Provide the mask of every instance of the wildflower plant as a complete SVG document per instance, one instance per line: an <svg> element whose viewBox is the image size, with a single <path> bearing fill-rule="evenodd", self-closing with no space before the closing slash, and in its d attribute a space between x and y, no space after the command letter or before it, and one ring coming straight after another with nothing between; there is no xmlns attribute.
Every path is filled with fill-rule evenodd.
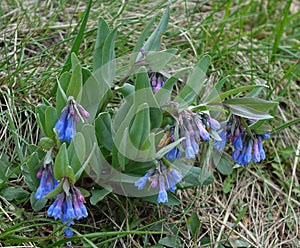
<svg viewBox="0 0 300 248"><path fill-rule="evenodd" d="M70 63L71 69L62 73L57 80L55 100L55 104L45 99L36 109L36 115L43 136L23 169L32 172L25 175L25 179L33 191L31 202L34 209L39 210L47 206L48 216L58 220L65 226L64 234L68 237L73 235L72 227L79 220L88 216L88 198L93 206L106 195L112 193L138 197L157 203L170 204L179 203L176 193L177 188L194 187L206 185L213 182L213 175L206 169L212 162L222 174L229 174L232 170L234 163L244 166L254 161L259 162L266 157L262 143L271 131L266 121L273 117L266 112L277 104L251 96L267 88L265 85L251 85L224 92L219 92L225 80L218 82L214 85L205 78L210 62L210 57L206 54L193 66L181 64L175 49L160 51L162 34L166 30L169 17L169 9L167 9L155 30L149 35L156 16L142 34L129 58L116 58L114 48L117 28L110 30L106 22L99 18L98 30L93 59L93 64L90 68L82 65L76 55L72 53ZM229 160L227 154L219 152L225 150L230 140L234 149L232 156L233 160ZM79 182L87 178L93 179L93 188L81 188ZM250 94L238 99L239 93ZM196 160L201 166L192 166ZM207 88L213 89L206 93Z"/></svg>

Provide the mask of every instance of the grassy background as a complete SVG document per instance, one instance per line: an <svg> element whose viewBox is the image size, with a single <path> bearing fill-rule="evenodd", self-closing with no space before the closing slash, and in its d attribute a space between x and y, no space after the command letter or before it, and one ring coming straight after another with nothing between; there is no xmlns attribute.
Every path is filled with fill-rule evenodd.
<svg viewBox="0 0 300 248"><path fill-rule="evenodd" d="M176 192L182 205L170 207L158 206L139 201L111 195L95 206L88 205L90 217L79 224L77 230L82 235L74 240L73 245L89 247L147 247L167 243L179 247L245 247L245 241L252 247L300 247L300 192L299 141L300 127L298 123L273 134L266 147L267 159L262 163L235 170L232 175L225 177L215 172L215 184L196 189ZM300 63L300 4L298 0L250 1L165 1L159 2L143 0L139 1L94 1L79 55L82 62L90 67L96 33L97 19L102 16L112 28L120 24L116 45L116 56L128 55L135 45L137 38L153 15L162 11L169 3L171 10L171 17L168 29L162 38L163 48L177 48L182 57L194 62L206 53L213 58L208 75L213 82L227 77L224 90L255 83L266 83L271 90L264 92L264 98L280 102L278 108L271 113L276 117L270 124L276 128L300 117ZM43 97L52 101L51 90L70 50L78 30L78 26L88 1L32 1L2 0L0 6L0 137L0 244L4 246L15 245L45 247L61 240L61 246L65 245L60 228L55 221L46 218L46 212L35 213L30 209L29 193L20 172L20 167L28 152L29 143L37 144L40 137L33 110Z"/></svg>

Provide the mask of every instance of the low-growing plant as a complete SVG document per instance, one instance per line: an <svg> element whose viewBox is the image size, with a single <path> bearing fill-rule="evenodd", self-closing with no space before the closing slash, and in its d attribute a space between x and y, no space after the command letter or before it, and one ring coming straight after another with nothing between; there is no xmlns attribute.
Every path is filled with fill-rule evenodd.
<svg viewBox="0 0 300 248"><path fill-rule="evenodd" d="M254 162L258 163L266 158L263 144L270 135L271 129L267 121L273 117L267 112L276 108L277 102L262 100L263 92L268 91L267 85L254 84L222 92L222 87L227 78L213 83L205 77L210 64L210 57L205 55L194 65L177 55L176 49L160 50L162 35L166 29L170 14L167 8L156 28L150 35L150 30L159 15L155 15L137 41L132 53L127 57L115 57L114 47L118 28L111 29L103 19L99 19L97 37L91 66L83 66L74 48L57 81L55 89L55 103L46 99L36 107L36 119L43 135L38 144L31 144L30 152L21 168L27 185L32 190L31 205L36 212L50 204L47 210L48 216L60 220L66 237L72 237L77 220L88 217L89 212L84 203L89 199L91 204L95 205L110 193L142 198L146 201L172 205L180 203L175 192L187 188L207 185L213 182L214 178L207 166L211 165L224 175L231 174L235 164L242 167ZM93 179L87 188L82 182ZM228 179L226 187L231 187ZM70 244L71 238L65 240Z"/></svg>

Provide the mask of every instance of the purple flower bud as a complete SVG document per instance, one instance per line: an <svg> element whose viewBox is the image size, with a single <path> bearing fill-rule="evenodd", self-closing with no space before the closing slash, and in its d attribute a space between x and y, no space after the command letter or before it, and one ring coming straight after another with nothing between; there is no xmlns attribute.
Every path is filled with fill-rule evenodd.
<svg viewBox="0 0 300 248"><path fill-rule="evenodd" d="M89 112L86 111L81 105L76 103L76 107L78 108L80 115L86 118L89 118L90 116Z"/></svg>

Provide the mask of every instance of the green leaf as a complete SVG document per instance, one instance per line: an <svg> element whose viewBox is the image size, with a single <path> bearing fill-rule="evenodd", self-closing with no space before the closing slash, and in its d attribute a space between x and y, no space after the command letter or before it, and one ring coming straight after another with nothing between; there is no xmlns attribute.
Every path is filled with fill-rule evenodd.
<svg viewBox="0 0 300 248"><path fill-rule="evenodd" d="M54 140L56 136L56 135L53 130L54 127L58 119L57 116L56 110L52 106L48 106L45 112L45 129L46 135Z"/></svg>
<svg viewBox="0 0 300 248"><path fill-rule="evenodd" d="M108 162L105 159L99 148L98 149L98 145L93 153L92 154L90 159L89 157L89 161L88 165L85 170L88 174L93 176L94 182L97 182L103 172L103 168L104 166L108 166ZM94 147L97 142L95 131L95 127L94 126L89 124L86 124L82 127L81 132L84 136L86 147L86 151L90 152L94 150Z"/></svg>
<svg viewBox="0 0 300 248"><path fill-rule="evenodd" d="M37 200L35 197L35 192L32 192L30 197L30 201L32 209L36 212L40 211L43 207L44 208L48 200L46 199L41 200Z"/></svg>
<svg viewBox="0 0 300 248"><path fill-rule="evenodd" d="M125 170L125 166L128 162L129 160L127 157L127 156L131 158L132 160L136 157L138 152L136 148L131 145L133 143L129 142L129 135L128 128L125 128L125 129L122 136L121 141L118 145L118 148L115 143L114 148L116 148L116 154L113 149L113 166L117 166L116 165L114 162L116 159L114 158L117 158L119 169L120 167L121 171L124 171ZM113 167L117 169L118 167Z"/></svg>
<svg viewBox="0 0 300 248"><path fill-rule="evenodd" d="M8 155L4 153L2 155L1 153L0 160L0 181L1 185L0 186L4 185L4 180L8 180L10 178L5 178L9 175L10 171L10 168L12 165L10 161L9 161L10 159Z"/></svg>
<svg viewBox="0 0 300 248"><path fill-rule="evenodd" d="M216 150L215 149L212 157L214 164L220 173L224 175L228 175L232 173L233 169L233 165L234 165L232 160L229 156L224 153L222 153Z"/></svg>
<svg viewBox="0 0 300 248"><path fill-rule="evenodd" d="M143 144L150 133L150 118L149 107L147 103L143 103L145 104L140 105L138 109L132 125L130 128L129 133L130 139L135 147L138 149L141 148L142 144Z"/></svg>
<svg viewBox="0 0 300 248"><path fill-rule="evenodd" d="M269 86L261 84L263 85L253 85L245 86L234 89L224 92L212 99L205 103L208 104L212 104L219 103L226 98L230 96L235 95L239 93L244 92L248 90L252 90L258 88L269 88L267 87Z"/></svg>
<svg viewBox="0 0 300 248"><path fill-rule="evenodd" d="M101 67L102 77L104 80L108 85L112 85L116 70L115 52L114 49L115 41L117 33L117 27L111 31L105 40L103 46L102 59L102 63L103 63Z"/></svg>
<svg viewBox="0 0 300 248"><path fill-rule="evenodd" d="M238 105L234 105L226 104L226 106L230 108L231 113L239 116L247 118L260 120L265 119L270 119L274 117L268 114L246 106Z"/></svg>
<svg viewBox="0 0 300 248"><path fill-rule="evenodd" d="M158 13L154 15L148 24L140 35L138 41L137 41L135 46L132 52L130 60L130 64L133 65L137 60L141 58L140 56L138 57L140 50L143 46L147 36L150 32L153 25L158 16L159 13Z"/></svg>
<svg viewBox="0 0 300 248"><path fill-rule="evenodd" d="M69 175L65 174L67 173L69 164L68 155L66 145L66 143L63 143L60 148L55 160L54 171L55 179L60 180L64 177Z"/></svg>
<svg viewBox="0 0 300 248"><path fill-rule="evenodd" d="M72 70L73 71L74 71L76 66L81 64L80 63L80 62L75 53L72 53L71 56L71 62L72 68L71 66Z"/></svg>
<svg viewBox="0 0 300 248"><path fill-rule="evenodd" d="M175 55L177 51L177 49L170 49L170 50L155 52L149 52L146 56L145 60L147 65L151 71L156 72L158 72L164 68L171 60L175 58Z"/></svg>
<svg viewBox="0 0 300 248"><path fill-rule="evenodd" d="M121 93L124 97L126 97L131 94L134 93L135 89L136 88L132 85L128 83L126 83L121 87L115 87L115 89L116 91Z"/></svg>
<svg viewBox="0 0 300 248"><path fill-rule="evenodd" d="M179 245L177 241L178 239L175 237L171 236L167 236L163 238L162 237L159 241L159 244L163 245L163 246L175 248L179 247Z"/></svg>
<svg viewBox="0 0 300 248"><path fill-rule="evenodd" d="M200 220L196 212L193 212L189 218L188 217L187 224L188 226L190 231L194 238L195 238L199 235L200 221Z"/></svg>
<svg viewBox="0 0 300 248"><path fill-rule="evenodd" d="M70 165L75 173L80 170L84 161L86 154L86 146L84 136L81 134L83 133L77 132L73 137L69 146L67 150L68 152L68 158L70 158Z"/></svg>
<svg viewBox="0 0 300 248"><path fill-rule="evenodd" d="M104 42L108 35L110 31L108 26L106 22L101 18L99 18L98 22L97 35L95 47L93 55L93 71L95 71L103 65L103 46Z"/></svg>
<svg viewBox="0 0 300 248"><path fill-rule="evenodd" d="M136 109L140 106L146 102L151 109L150 112L150 118L151 128L159 128L161 124L163 116L162 117L162 112L154 96L151 85L150 84L147 72L145 67L141 67L138 71L137 74L135 84L134 105Z"/></svg>
<svg viewBox="0 0 300 248"><path fill-rule="evenodd" d="M296 118L296 119L290 121L272 130L271 134L278 132L286 128L294 125L298 123L300 123L300 118Z"/></svg>
<svg viewBox="0 0 300 248"><path fill-rule="evenodd" d="M173 89L173 88L175 84L181 76L188 72L190 70L189 68L185 68L176 73L169 78L167 80L160 90L155 94L155 97L157 101L159 106L162 106L169 102L170 102Z"/></svg>
<svg viewBox="0 0 300 248"><path fill-rule="evenodd" d="M102 112L104 113L100 113L95 120L95 130L98 143L99 147L103 147L109 151L112 151L113 140L112 139L112 123L110 114L107 112Z"/></svg>
<svg viewBox="0 0 300 248"><path fill-rule="evenodd" d="M271 124L266 123L266 121L264 120L260 120L254 123L249 126L250 130L256 133L257 134L263 134L270 133L272 129L273 128L269 125Z"/></svg>
<svg viewBox="0 0 300 248"><path fill-rule="evenodd" d="M32 152L31 153L26 159L22 165L21 168L22 174L24 177L24 181L31 191L36 191L39 185L40 181L36 176L36 175L44 160L46 153L42 150L32 145L28 147L28 151ZM1 180L1 175L5 176L8 174L9 170L5 169L2 174L2 170L0 169L0 178ZM0 168L6 168L1 163L0 163ZM10 166L10 163L5 164ZM30 150L34 150L35 151L30 151Z"/></svg>
<svg viewBox="0 0 300 248"><path fill-rule="evenodd" d="M214 179L213 175L205 168L202 169L198 167L190 166L192 165L187 165L178 160L176 160L172 162L176 167L180 171L184 178L184 181L191 184L193 186L197 186L208 185L212 183L213 183Z"/></svg>
<svg viewBox="0 0 300 248"><path fill-rule="evenodd" d="M90 116L91 117L86 120L90 123L93 123L95 117L98 110L99 103L99 99L103 99L103 97L109 89L105 83L104 84L100 83L96 78L94 74L93 76L93 73L83 86L80 104L89 112Z"/></svg>
<svg viewBox="0 0 300 248"><path fill-rule="evenodd" d="M94 145L88 157L84 163L83 165L81 161L82 166L77 170L75 176L76 180L78 180L82 174L86 169L95 152L96 150L97 145L95 142Z"/></svg>
<svg viewBox="0 0 300 248"><path fill-rule="evenodd" d="M162 34L166 30L168 23L170 14L170 10L171 9L167 8L159 23L157 27L151 35L144 45L144 48L146 52L151 51L156 51L160 48L161 42L160 42Z"/></svg>
<svg viewBox="0 0 300 248"><path fill-rule="evenodd" d="M43 104L39 104L36 108L35 110L36 116L37 121L41 129L43 135L46 135L46 131L45 116L45 112L47 108L47 106Z"/></svg>
<svg viewBox="0 0 300 248"><path fill-rule="evenodd" d="M248 210L248 205L247 205L244 207L243 208L239 214L234 224L234 225L231 230L229 235L231 235L231 234L238 224L243 218L247 212Z"/></svg>
<svg viewBox="0 0 300 248"><path fill-rule="evenodd" d="M112 188L111 190L104 189L98 190L100 189L92 189L91 192L92 193L92 197L90 198L90 202L92 205L96 205L99 201L103 200L105 196L106 196L112 192Z"/></svg>
<svg viewBox="0 0 300 248"><path fill-rule="evenodd" d="M9 187L11 186L4 188L0 191L0 195L8 201L17 200L15 201L21 202L25 201L29 194L29 192L25 190L20 187Z"/></svg>
<svg viewBox="0 0 300 248"><path fill-rule="evenodd" d="M75 100L76 99L82 89L83 82L82 81L82 71L81 66L80 64L76 64L73 69L69 85L68 86L66 93L67 96L73 96ZM73 56L75 56L74 54Z"/></svg>
<svg viewBox="0 0 300 248"><path fill-rule="evenodd" d="M46 137L42 137L39 141L39 146L41 149L48 150L55 145L55 141L54 143L53 139Z"/></svg>
<svg viewBox="0 0 300 248"><path fill-rule="evenodd" d="M56 109L59 117L63 109L66 105L67 103L67 99L66 92L70 82L72 75L70 72L64 72L60 77L57 83L58 86L56 96Z"/></svg>
<svg viewBox="0 0 300 248"><path fill-rule="evenodd" d="M186 108L187 107L192 103L199 94L201 91L204 85L205 79L205 75L209 65L210 61L210 56L206 55L199 60L194 69L190 74L187 80L186 84L183 88L175 98L174 101L179 103L180 104L179 111Z"/></svg>
<svg viewBox="0 0 300 248"><path fill-rule="evenodd" d="M278 102L263 100L265 99L246 97L242 98L232 99L225 100L223 103L225 104L234 105L240 105L253 108L254 109L261 111L266 111L271 109L278 105Z"/></svg>

